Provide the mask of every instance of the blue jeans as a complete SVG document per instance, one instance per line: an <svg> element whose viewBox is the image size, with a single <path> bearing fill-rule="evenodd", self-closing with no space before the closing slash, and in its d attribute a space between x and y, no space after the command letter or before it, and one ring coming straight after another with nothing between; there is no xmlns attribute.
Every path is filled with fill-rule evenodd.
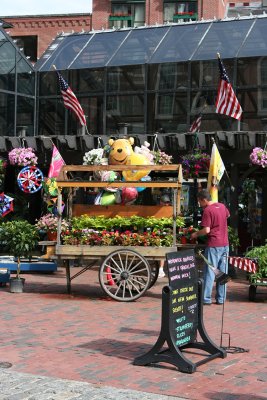
<svg viewBox="0 0 267 400"><path fill-rule="evenodd" d="M228 262L229 246L225 246L223 247L207 247L205 250L205 256L208 260L210 264L217 268L224 273L228 273ZM204 270L204 303L212 303L212 292L215 275L211 268L205 265ZM215 298L217 303L223 303L226 297L226 285L221 285L216 282L216 293Z"/></svg>

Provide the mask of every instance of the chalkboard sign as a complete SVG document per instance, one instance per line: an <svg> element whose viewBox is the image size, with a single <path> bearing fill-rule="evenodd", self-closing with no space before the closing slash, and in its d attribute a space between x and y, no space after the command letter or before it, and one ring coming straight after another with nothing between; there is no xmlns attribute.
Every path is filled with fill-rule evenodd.
<svg viewBox="0 0 267 400"><path fill-rule="evenodd" d="M170 334L176 346L179 347L195 341L198 327L198 275L196 267L195 256L193 250L187 250L185 251L173 252L166 254L170 291L170 305L169 318Z"/></svg>
<svg viewBox="0 0 267 400"><path fill-rule="evenodd" d="M175 366L182 372L191 373L195 372L197 366L212 360L216 357L226 358L226 351L211 341L204 327L202 315L203 279L198 279L194 251L192 250L166 253L169 281L169 285L162 288L162 313L161 330L158 339L152 348L148 352L134 359L134 365L146 365L160 362L169 363ZM192 349L201 350L210 354L201 360L194 363L188 359L188 355L184 356L183 351L188 348ZM197 337L201 337L202 341L197 341ZM168 348L164 347L167 342Z"/></svg>

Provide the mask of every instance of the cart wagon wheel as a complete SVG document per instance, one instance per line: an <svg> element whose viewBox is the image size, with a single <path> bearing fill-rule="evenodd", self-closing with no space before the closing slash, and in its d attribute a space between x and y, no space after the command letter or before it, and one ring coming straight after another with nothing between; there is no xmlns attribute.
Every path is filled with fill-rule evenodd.
<svg viewBox="0 0 267 400"><path fill-rule="evenodd" d="M137 299L144 294L149 287L151 282L151 272L150 267L146 259L137 252L132 250L127 249L125 250L118 250L111 253L105 258L99 269L99 281L102 288L108 296L118 301L122 301L126 302L133 301Z"/></svg>
<svg viewBox="0 0 267 400"><path fill-rule="evenodd" d="M253 285L250 285L249 288L249 301L255 301L256 295L256 291L257 287Z"/></svg>
<svg viewBox="0 0 267 400"><path fill-rule="evenodd" d="M156 261L150 263L151 275L151 279L150 284L148 288L151 289L149 288L153 287L156 282L158 278L159 272L159 263L160 262Z"/></svg>

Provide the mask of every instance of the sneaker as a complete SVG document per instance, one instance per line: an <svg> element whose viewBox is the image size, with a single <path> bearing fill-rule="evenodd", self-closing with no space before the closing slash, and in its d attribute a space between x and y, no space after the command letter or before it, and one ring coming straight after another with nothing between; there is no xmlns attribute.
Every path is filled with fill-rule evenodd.
<svg viewBox="0 0 267 400"><path fill-rule="evenodd" d="M213 304L211 303L205 303L204 301L203 305L209 305L209 306Z"/></svg>
<svg viewBox="0 0 267 400"><path fill-rule="evenodd" d="M223 305L225 303L221 302L216 301L216 305Z"/></svg>
<svg viewBox="0 0 267 400"><path fill-rule="evenodd" d="M158 277L158 278L162 278L165 277L165 273L162 271L160 271Z"/></svg>

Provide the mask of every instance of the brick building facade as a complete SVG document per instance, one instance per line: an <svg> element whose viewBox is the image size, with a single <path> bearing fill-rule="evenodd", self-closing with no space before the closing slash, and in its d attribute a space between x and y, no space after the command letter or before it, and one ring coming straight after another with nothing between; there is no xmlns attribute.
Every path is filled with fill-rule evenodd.
<svg viewBox="0 0 267 400"><path fill-rule="evenodd" d="M228 16L248 15L257 13L261 13L267 4L267 0L248 1L244 2L240 1L226 0L222 1L216 0L146 0L142 1L138 0L93 0L92 25L95 30L113 28L121 28L137 26L163 24L169 22L176 22L194 20L222 19Z"/></svg>
<svg viewBox="0 0 267 400"><path fill-rule="evenodd" d="M19 48L23 50L25 54L29 57L30 61L35 62L44 52L55 37L62 31L66 33L86 31L90 31L92 28L92 17L90 13L86 14L51 15L28 16L0 17L6 22L12 25L13 27L9 29L9 34L16 42Z"/></svg>

